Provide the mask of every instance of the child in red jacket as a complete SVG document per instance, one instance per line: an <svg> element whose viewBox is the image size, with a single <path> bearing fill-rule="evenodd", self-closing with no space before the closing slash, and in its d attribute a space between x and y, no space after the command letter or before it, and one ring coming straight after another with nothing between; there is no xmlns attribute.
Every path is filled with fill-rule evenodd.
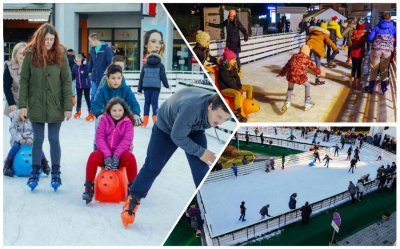
<svg viewBox="0 0 400 249"><path fill-rule="evenodd" d="M305 89L305 111L309 110L314 106L314 102L311 101L310 90L310 83L308 82L307 71L308 68L312 69L316 75L320 75L323 77L326 75L311 61L310 54L310 46L304 44L300 49L300 53L294 54L277 76L283 76L287 75L286 78L288 82L288 86L287 97L284 106L280 109L284 113L291 104L291 99L294 87L295 84L304 85Z"/></svg>
<svg viewBox="0 0 400 249"><path fill-rule="evenodd" d="M137 174L137 167L136 160L130 149L132 145L134 132L134 119L133 115L129 110L127 103L123 99L116 97L109 101L106 107L106 113L100 120L100 122L96 132L96 140L97 150L91 153L88 160L86 170L86 176L85 191L82 196L83 200L85 200L87 205L92 200L94 192L94 186L93 182L96 175L98 166L104 167L105 170L118 170L120 165L125 166L126 168L129 185L133 182Z"/></svg>

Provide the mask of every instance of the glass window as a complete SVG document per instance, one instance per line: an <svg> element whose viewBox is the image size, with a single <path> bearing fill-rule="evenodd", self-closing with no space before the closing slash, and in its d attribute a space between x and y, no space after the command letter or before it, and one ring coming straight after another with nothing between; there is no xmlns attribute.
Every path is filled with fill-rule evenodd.
<svg viewBox="0 0 400 249"><path fill-rule="evenodd" d="M98 39L102 41L108 41L112 40L112 29L90 29L88 34L97 33Z"/></svg>
<svg viewBox="0 0 400 249"><path fill-rule="evenodd" d="M138 40L138 29L115 29L114 32L114 39L117 40L125 41L130 40Z"/></svg>
<svg viewBox="0 0 400 249"><path fill-rule="evenodd" d="M116 53L116 54L121 55L125 57L125 70L139 70L140 63L139 58L139 42L137 41L126 41L128 42L122 41L118 41L113 43L113 45L117 48Z"/></svg>

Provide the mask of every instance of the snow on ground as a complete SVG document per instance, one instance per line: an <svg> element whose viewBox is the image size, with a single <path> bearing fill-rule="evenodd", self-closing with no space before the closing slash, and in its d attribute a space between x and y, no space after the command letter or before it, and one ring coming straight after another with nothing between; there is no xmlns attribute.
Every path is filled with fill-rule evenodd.
<svg viewBox="0 0 400 249"><path fill-rule="evenodd" d="M333 149L331 150L333 159L330 163L329 168L324 167L324 162L316 163L316 167L310 167L306 164L297 164L289 165L283 170L278 169L267 174L262 171L258 171L251 174L214 182L208 182L201 187L200 192L206 211L205 215L207 222L212 228L212 237L237 229L251 225L259 221L261 217L259 211L265 204L270 204L269 213L274 216L290 211L288 205L290 195L295 192L298 194L297 201L297 207L301 207L306 201L312 203L331 196L346 190L350 181L356 182L363 175L368 173L374 178L378 167L383 164L391 164L392 160L385 158L379 163L375 161L378 155L370 150L362 147L360 156L361 160L358 164L354 174L348 172L350 162L345 160L347 154L347 150L350 145L345 145L344 149L340 153L340 157L333 157ZM239 221L241 201L245 201L247 209L245 222ZM333 146L336 144L331 142L329 145ZM321 159L325 156L321 154Z"/></svg>
<svg viewBox="0 0 400 249"><path fill-rule="evenodd" d="M50 185L50 176L42 175L38 186L32 193L26 184L27 178L15 178L4 177L3 183L4 187L3 193L4 207L3 211L4 245L81 245L123 245L127 246L140 245L160 245L181 214L194 192L195 188L185 154L182 149L177 150L154 183L146 199L143 199L138 211L135 223L127 229L123 227L120 216L122 204L111 204L99 203L94 201L87 206L81 198L84 188L86 162L93 146L94 130L94 122L88 123L84 119L87 113L84 101L81 119L72 119L62 123L60 137L62 151L61 166L63 184L55 193ZM137 160L138 171L143 165L151 132L152 123L146 129L135 127L133 152ZM3 129L4 159L10 149L8 128L10 123L8 118L4 117ZM208 148L217 153L224 147L216 138L208 135ZM47 131L43 149L47 157L50 157ZM143 100L139 99L139 103L143 109Z"/></svg>

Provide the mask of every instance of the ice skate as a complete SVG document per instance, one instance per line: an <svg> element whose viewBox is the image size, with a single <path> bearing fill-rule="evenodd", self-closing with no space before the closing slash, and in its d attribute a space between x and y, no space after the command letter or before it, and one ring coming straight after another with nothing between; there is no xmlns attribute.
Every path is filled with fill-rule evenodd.
<svg viewBox="0 0 400 249"><path fill-rule="evenodd" d="M83 185L85 186L85 191L82 195L82 199L86 201L86 204L90 203L92 201L94 193L94 183L92 182L87 182Z"/></svg>
<svg viewBox="0 0 400 249"><path fill-rule="evenodd" d="M305 104L304 110L307 111L308 111L316 104L310 100L307 100L305 103Z"/></svg>
<svg viewBox="0 0 400 249"><path fill-rule="evenodd" d="M81 110L78 110L74 115L75 120L76 119L80 118L81 114Z"/></svg>
<svg viewBox="0 0 400 249"><path fill-rule="evenodd" d="M89 122L94 120L95 118L95 117L90 111L88 115L85 119L85 120Z"/></svg>
<svg viewBox="0 0 400 249"><path fill-rule="evenodd" d="M287 100L286 100L284 104L281 109L281 112L284 113L285 113L290 106L291 106L291 102Z"/></svg>
<svg viewBox="0 0 400 249"><path fill-rule="evenodd" d="M338 66L332 61L331 61L327 63L327 67L330 68L335 68Z"/></svg>
<svg viewBox="0 0 400 249"><path fill-rule="evenodd" d="M3 175L11 177L13 177L14 173L12 167L13 161L8 159L6 159L4 163L3 171Z"/></svg>
<svg viewBox="0 0 400 249"><path fill-rule="evenodd" d="M28 180L27 184L30 188L32 192L36 187L37 187L39 179L39 172L40 166L38 165L32 165L32 170L31 175Z"/></svg>
<svg viewBox="0 0 400 249"><path fill-rule="evenodd" d="M130 195L124 205L121 215L122 222L125 228L127 228L129 224L133 224L135 219L135 214L140 204L140 199L139 199Z"/></svg>
<svg viewBox="0 0 400 249"><path fill-rule="evenodd" d="M325 81L323 81L319 78L321 77L316 77L315 84L317 85L321 85L325 84Z"/></svg>
<svg viewBox="0 0 400 249"><path fill-rule="evenodd" d="M60 166L58 165L54 165L53 164L52 169L51 176L52 174L51 184L52 188L53 186L54 191L58 191L57 190L62 184L60 176L61 172L60 171Z"/></svg>

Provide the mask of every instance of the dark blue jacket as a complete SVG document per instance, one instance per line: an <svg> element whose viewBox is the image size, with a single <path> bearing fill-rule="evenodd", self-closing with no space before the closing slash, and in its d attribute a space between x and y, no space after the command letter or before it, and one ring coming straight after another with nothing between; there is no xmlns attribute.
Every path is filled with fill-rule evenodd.
<svg viewBox="0 0 400 249"><path fill-rule="evenodd" d="M396 27L392 21L390 20L381 20L372 30L368 37L368 42L372 42L372 49L381 50L386 50L393 51L394 47L395 47L396 31Z"/></svg>
<svg viewBox="0 0 400 249"><path fill-rule="evenodd" d="M75 80L76 78L76 87L77 89L90 88L91 86L91 82L90 82L88 65L84 64L83 64L79 66L75 64L72 69L72 80Z"/></svg>
<svg viewBox="0 0 400 249"><path fill-rule="evenodd" d="M101 47L100 51L96 54L95 47L92 47L90 52L89 73L92 73L91 78L92 81L98 84L101 80L103 76L103 74L107 67L111 64L113 55L111 48L106 44L102 44Z"/></svg>
<svg viewBox="0 0 400 249"><path fill-rule="evenodd" d="M238 167L235 165L231 167L234 173L236 174L238 171Z"/></svg>
<svg viewBox="0 0 400 249"><path fill-rule="evenodd" d="M120 97L126 101L130 109L130 111L140 116L140 107L130 87L126 85L126 84L123 80L120 87L115 89L110 87L109 84L105 84L96 95L95 100L92 105L92 110L93 114L97 117L105 112L106 105L111 98L116 97Z"/></svg>
<svg viewBox="0 0 400 249"><path fill-rule="evenodd" d="M290 196L289 207L291 209L295 209L296 207L296 202L297 202L295 198L297 198L292 195Z"/></svg>
<svg viewBox="0 0 400 249"><path fill-rule="evenodd" d="M168 82L164 66L161 62L161 56L152 52L147 58L147 63L143 67L141 71L138 88L138 92L142 92L142 90L159 90L161 87L161 82L163 83L164 87L169 88Z"/></svg>

